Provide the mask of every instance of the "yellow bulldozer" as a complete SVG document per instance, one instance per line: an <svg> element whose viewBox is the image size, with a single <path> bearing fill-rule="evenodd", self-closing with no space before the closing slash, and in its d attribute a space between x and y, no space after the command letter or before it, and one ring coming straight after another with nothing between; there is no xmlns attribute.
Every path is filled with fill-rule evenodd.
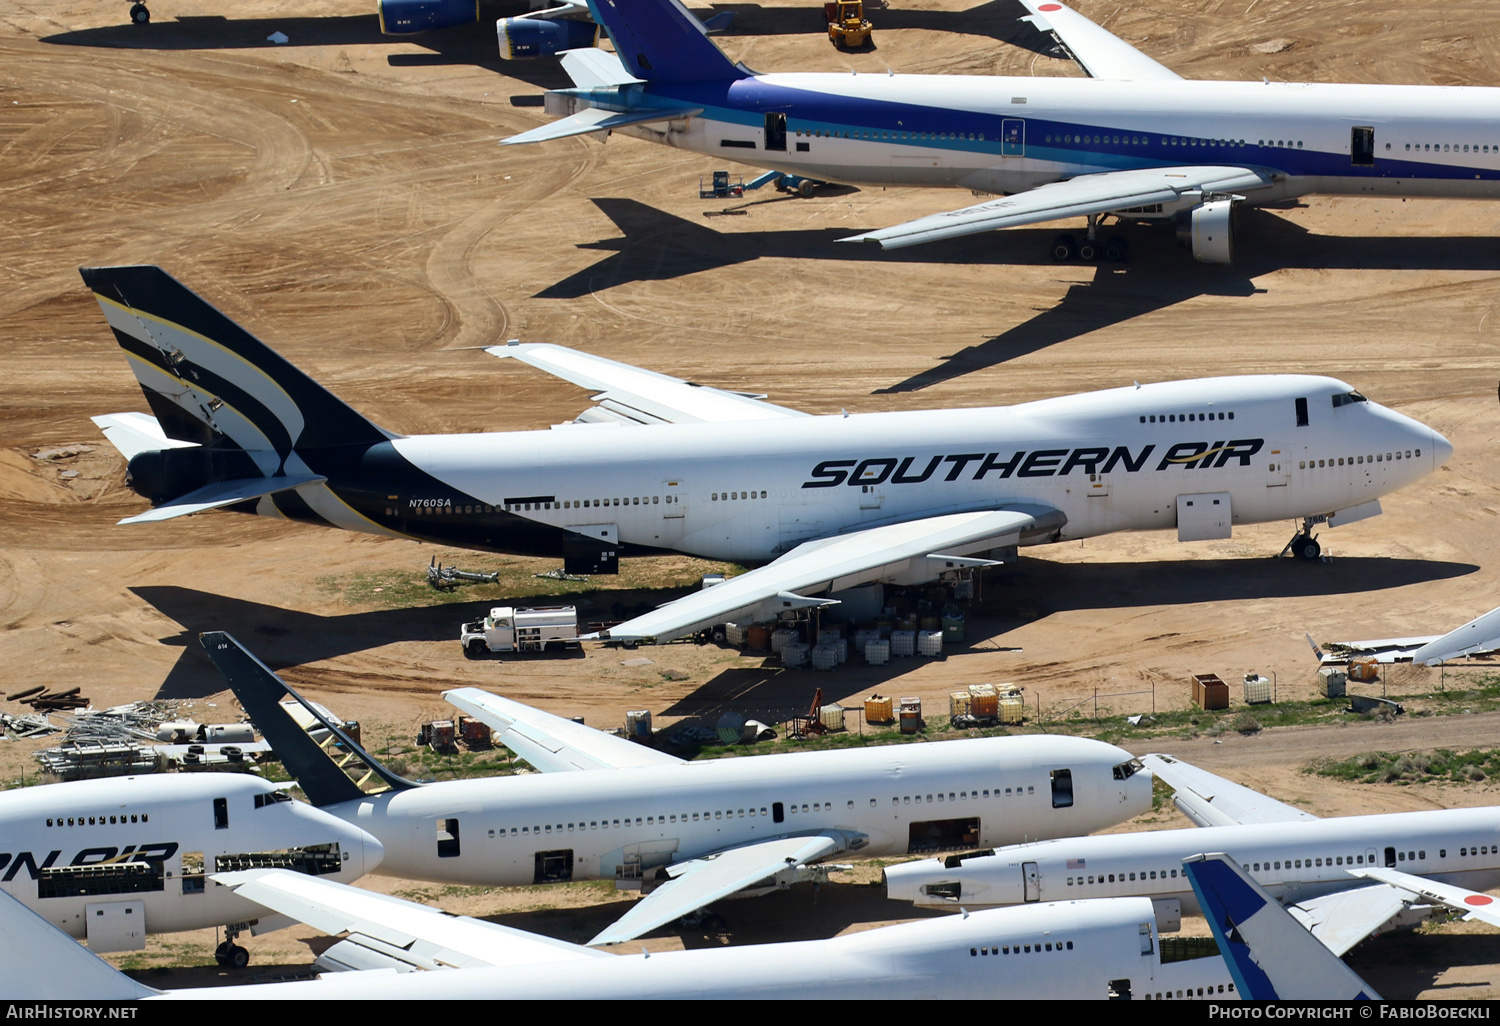
<svg viewBox="0 0 1500 1026"><path fill-rule="evenodd" d="M824 11L828 26L828 36L836 47L847 49L864 46L870 39L873 25L864 18L862 0L833 0L824 4Z"/></svg>

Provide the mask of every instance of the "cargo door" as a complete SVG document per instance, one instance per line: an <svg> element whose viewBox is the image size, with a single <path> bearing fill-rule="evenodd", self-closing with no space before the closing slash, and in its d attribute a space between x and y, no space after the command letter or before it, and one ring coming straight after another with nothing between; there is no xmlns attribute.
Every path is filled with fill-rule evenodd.
<svg viewBox="0 0 1500 1026"><path fill-rule="evenodd" d="M1040 876L1038 862L1024 862L1022 867L1023 873L1024 902L1035 902L1040 900L1041 894Z"/></svg>
<svg viewBox="0 0 1500 1026"><path fill-rule="evenodd" d="M662 489L663 497L663 519L676 519L685 517L686 507L686 490L683 486L681 479L664 481Z"/></svg>
<svg viewBox="0 0 1500 1026"><path fill-rule="evenodd" d="M143 950L146 944L144 902L139 900L85 904L86 936L90 949L97 953Z"/></svg>
<svg viewBox="0 0 1500 1026"><path fill-rule="evenodd" d="M563 542L564 568L570 575L618 574L618 524L586 524L566 526Z"/></svg>
<svg viewBox="0 0 1500 1026"><path fill-rule="evenodd" d="M1230 492L1182 494L1176 497L1178 534L1180 542L1222 539L1229 539L1232 534L1232 518Z"/></svg>
<svg viewBox="0 0 1500 1026"><path fill-rule="evenodd" d="M1025 121L1020 119L1003 119L1002 126L1001 154L1006 157L1016 157L1025 155Z"/></svg>

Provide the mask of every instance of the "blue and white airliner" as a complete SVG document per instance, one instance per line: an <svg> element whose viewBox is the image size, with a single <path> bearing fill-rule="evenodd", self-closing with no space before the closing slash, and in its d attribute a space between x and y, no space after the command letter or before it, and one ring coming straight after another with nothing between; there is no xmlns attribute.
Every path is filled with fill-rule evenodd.
<svg viewBox="0 0 1500 1026"><path fill-rule="evenodd" d="M1054 259L1125 259L1125 239L1097 235L1101 218L1173 222L1200 262L1232 263L1232 213L1238 204L1262 205L1310 194L1494 198L1500 195L1500 88L1187 80L1060 3L1020 0L1034 26L1053 35L1091 77L1085 79L875 74L756 73L729 60L678 0L588 0L616 50L582 49L564 53L561 61L577 87L547 93L546 110L562 119L504 140L511 145L611 131L807 178L852 184L946 187L996 194L998 199L842 239L897 248L1001 228L1082 216L1089 220L1084 240L1060 235L1051 248Z"/></svg>

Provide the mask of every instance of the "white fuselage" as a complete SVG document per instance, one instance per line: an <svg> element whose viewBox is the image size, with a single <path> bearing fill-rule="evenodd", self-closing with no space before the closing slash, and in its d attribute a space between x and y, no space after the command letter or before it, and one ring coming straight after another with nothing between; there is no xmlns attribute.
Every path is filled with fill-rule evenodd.
<svg viewBox="0 0 1500 1026"><path fill-rule="evenodd" d="M356 827L277 792L274 785L251 776L222 773L111 778L43 785L0 794L0 887L71 936L90 939L95 950L113 950L112 936L192 930L253 920L270 913L227 889L205 880L205 872L256 865L293 865L349 883L375 868L381 857L379 842Z"/></svg>
<svg viewBox="0 0 1500 1026"><path fill-rule="evenodd" d="M1237 999L1235 988L1222 957L1163 962L1148 900L1119 899L1105 902L1067 902L946 917L876 929L831 939L542 962L520 966L402 974L332 974L315 981L169 993L163 997L198 999L445 999L808 999L1106 999L1113 993L1138 999Z"/></svg>
<svg viewBox="0 0 1500 1026"><path fill-rule="evenodd" d="M1352 389L1336 379L1295 375L1264 375L1171 382L1048 399L1009 407L637 427L574 424L544 431L499 434L413 436L390 444L434 482L428 494L401 496L402 525L418 536L444 522L501 511L553 527L617 530L619 543L750 564L763 563L809 539L867 526L954 511L1028 503L1062 511L1066 525L1022 542L1065 540L1119 531L1169 528L1178 524L1178 495L1219 495L1237 525L1327 514L1359 506L1420 479L1445 461L1452 447L1429 427L1370 401L1332 404Z"/></svg>
<svg viewBox="0 0 1500 1026"><path fill-rule="evenodd" d="M839 830L853 839L848 850L863 856L996 844L1097 830L1132 817L1150 806L1151 775L1134 769L1129 753L1101 742L1056 735L968 740L726 759L664 766L538 774L499 779L444 782L328 806L329 811L379 838L384 848L381 873L427 880L492 885L519 885L591 878L640 880L656 867L771 838Z"/></svg>
<svg viewBox="0 0 1500 1026"><path fill-rule="evenodd" d="M1129 895L1180 901L1182 912L1200 912L1193 890L1181 868L1182 859L1203 852L1228 853L1263 887L1286 903L1369 885L1369 881L1349 875L1348 869L1388 865L1402 871L1481 891L1500 884L1500 807L1355 816L1313 821L1221 826L1062 839L1015 846L987 855L967 857L951 869L940 861L921 860L886 869L888 896L924 905L977 907L1021 904L1030 901Z"/></svg>
<svg viewBox="0 0 1500 1026"><path fill-rule="evenodd" d="M1313 193L1493 198L1500 195L1500 89L1479 87L1195 81L1104 81L1063 78L788 73L760 75L729 83L648 86L652 105L703 108L702 115L621 129L625 134L760 167L851 184L951 187L1010 194L1079 175L1144 167L1224 165L1265 169L1274 183L1245 197L1252 205ZM592 105L624 110L641 105L629 87L585 92ZM785 150L767 130L766 113L785 112ZM1372 130L1367 155L1352 141L1355 128Z"/></svg>

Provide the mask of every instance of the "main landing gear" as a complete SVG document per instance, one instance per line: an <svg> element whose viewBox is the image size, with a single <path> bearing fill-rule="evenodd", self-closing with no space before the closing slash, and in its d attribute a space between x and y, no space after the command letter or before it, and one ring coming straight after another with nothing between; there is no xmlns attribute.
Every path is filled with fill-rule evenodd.
<svg viewBox="0 0 1500 1026"><path fill-rule="evenodd" d="M1112 235L1101 241L1098 235L1098 228L1102 215L1089 215L1085 238L1080 242L1071 234L1066 233L1058 235L1051 244L1049 254L1055 262L1062 263L1076 259L1090 263L1103 261L1121 263L1128 260L1129 248L1126 239L1119 235Z"/></svg>
<svg viewBox="0 0 1500 1026"><path fill-rule="evenodd" d="M231 929L226 931L226 939L216 947L214 955L216 962L221 966L226 968L241 969L247 967L250 961L250 955L247 949L235 943L239 930Z"/></svg>
<svg viewBox="0 0 1500 1026"><path fill-rule="evenodd" d="M1311 562L1319 561L1321 554L1321 546L1311 531L1315 523L1321 522L1326 518L1304 518L1298 531L1283 549L1280 555L1290 554L1296 558Z"/></svg>

